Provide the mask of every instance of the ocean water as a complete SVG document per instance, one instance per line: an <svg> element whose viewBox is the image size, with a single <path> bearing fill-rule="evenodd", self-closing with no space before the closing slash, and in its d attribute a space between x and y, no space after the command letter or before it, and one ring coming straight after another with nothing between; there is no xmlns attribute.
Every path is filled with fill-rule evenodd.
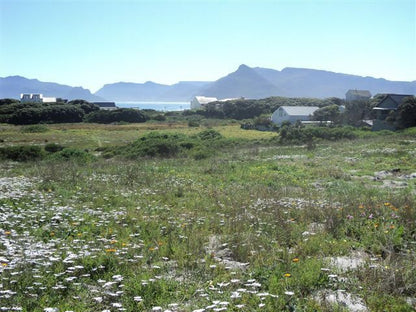
<svg viewBox="0 0 416 312"><path fill-rule="evenodd" d="M190 102L115 102L116 106L122 108L148 109L152 109L158 111L182 111L188 109L190 109Z"/></svg>

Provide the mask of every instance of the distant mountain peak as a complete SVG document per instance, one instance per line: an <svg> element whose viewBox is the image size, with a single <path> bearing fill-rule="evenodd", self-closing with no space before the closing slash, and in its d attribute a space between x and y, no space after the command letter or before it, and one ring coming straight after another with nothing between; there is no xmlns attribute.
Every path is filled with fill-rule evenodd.
<svg viewBox="0 0 416 312"><path fill-rule="evenodd" d="M238 67L237 71L251 69L250 67L244 64L242 64Z"/></svg>

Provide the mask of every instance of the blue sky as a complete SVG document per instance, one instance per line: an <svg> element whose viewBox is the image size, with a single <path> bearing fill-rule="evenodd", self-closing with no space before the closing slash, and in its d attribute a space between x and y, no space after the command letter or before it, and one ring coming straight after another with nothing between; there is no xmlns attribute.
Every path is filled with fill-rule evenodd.
<svg viewBox="0 0 416 312"><path fill-rule="evenodd" d="M320 69L357 75L407 81L416 80L416 0L334 0L330 1L298 0L287 1L257 0L147 0L0 0L0 76L19 75L32 78L88 88L94 92L107 83L122 81L139 82L151 81L170 84L180 81L199 80L215 80L237 69L240 64L270 68L280 70L286 67L296 67Z"/></svg>

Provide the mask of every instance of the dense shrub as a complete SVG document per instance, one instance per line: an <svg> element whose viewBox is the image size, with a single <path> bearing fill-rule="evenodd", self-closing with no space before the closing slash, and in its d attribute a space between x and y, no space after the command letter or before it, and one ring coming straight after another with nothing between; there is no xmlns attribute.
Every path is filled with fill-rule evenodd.
<svg viewBox="0 0 416 312"><path fill-rule="evenodd" d="M106 151L106 155L121 155L129 158L146 157L164 157L187 156L192 157L195 159L204 159L214 154L217 149L224 146L224 141L220 133L212 129L201 131L201 132L193 136L189 136L182 134L161 133L155 132L150 133L140 138L134 142L122 148L118 148L111 153L110 151Z"/></svg>
<svg viewBox="0 0 416 312"><path fill-rule="evenodd" d="M201 140L209 140L218 139L222 138L222 134L217 131L213 129L208 129L198 133L197 137L198 136Z"/></svg>
<svg viewBox="0 0 416 312"><path fill-rule="evenodd" d="M46 144L44 148L45 150L46 151L50 153L55 153L60 151L64 149L64 147L62 145L54 143L50 143Z"/></svg>
<svg viewBox="0 0 416 312"><path fill-rule="evenodd" d="M0 106L13 104L20 103L20 101L15 99L5 98L4 99L0 99Z"/></svg>
<svg viewBox="0 0 416 312"><path fill-rule="evenodd" d="M94 156L87 152L87 151L75 148L64 148L62 150L52 154L51 157L52 161L53 160L72 161L80 163L86 163L95 160L95 156Z"/></svg>
<svg viewBox="0 0 416 312"><path fill-rule="evenodd" d="M49 131L49 128L45 125L37 124L39 125L33 125L25 126L21 128L21 132L26 133L41 133Z"/></svg>
<svg viewBox="0 0 416 312"><path fill-rule="evenodd" d="M175 156L183 149L189 149L190 145L186 148L186 143L192 143L189 138L183 135L175 134L151 133L147 135L126 146L121 152L121 153L130 158L149 156L152 157L171 157Z"/></svg>
<svg viewBox="0 0 416 312"><path fill-rule="evenodd" d="M72 105L78 107L83 110L84 114L86 114L90 113L94 111L99 111L100 109L98 105L94 104L84 100L78 99L77 100L73 100L68 102L68 105Z"/></svg>
<svg viewBox="0 0 416 312"><path fill-rule="evenodd" d="M6 147L0 148L0 159L6 159L16 161L32 161L41 159L44 155L44 153L40 146L8 146L10 147Z"/></svg>
<svg viewBox="0 0 416 312"><path fill-rule="evenodd" d="M198 121L194 120L189 120L188 123L188 127L199 127L200 125L200 123Z"/></svg>
<svg viewBox="0 0 416 312"><path fill-rule="evenodd" d="M88 122L99 123L110 123L119 122L140 123L146 121L146 117L140 110L134 109L127 109L121 108L123 109L111 110L103 110L95 111L85 116L84 121Z"/></svg>
<svg viewBox="0 0 416 312"><path fill-rule="evenodd" d="M47 105L45 106L31 106L18 110L14 113L8 118L8 122L14 124L18 125L44 123L64 123L81 122L84 115L84 111L80 107L69 105Z"/></svg>
<svg viewBox="0 0 416 312"><path fill-rule="evenodd" d="M333 128L327 127L307 127L303 128L291 126L285 126L280 129L280 134L279 141L282 143L307 143L314 139L318 139L329 140L334 141L342 139L353 139L357 137L352 128L346 127Z"/></svg>

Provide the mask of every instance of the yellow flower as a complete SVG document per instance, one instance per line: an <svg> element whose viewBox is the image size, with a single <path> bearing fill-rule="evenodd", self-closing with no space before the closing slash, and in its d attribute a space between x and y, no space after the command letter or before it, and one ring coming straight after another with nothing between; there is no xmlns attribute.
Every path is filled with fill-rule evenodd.
<svg viewBox="0 0 416 312"><path fill-rule="evenodd" d="M287 278L291 277L291 274L289 273L285 273L284 276L285 277Z"/></svg>
<svg viewBox="0 0 416 312"><path fill-rule="evenodd" d="M116 249L114 248L109 248L105 250L108 254L109 253L116 252Z"/></svg>
<svg viewBox="0 0 416 312"><path fill-rule="evenodd" d="M4 267L8 265L8 264L4 262L0 264L3 266Z"/></svg>
<svg viewBox="0 0 416 312"><path fill-rule="evenodd" d="M11 231L5 231L4 234L6 235L10 235L11 233Z"/></svg>
<svg viewBox="0 0 416 312"><path fill-rule="evenodd" d="M294 258L293 257L292 262L295 262L296 263L300 261L299 258Z"/></svg>
<svg viewBox="0 0 416 312"><path fill-rule="evenodd" d="M359 209L364 209L364 205L360 204L359 207Z"/></svg>

